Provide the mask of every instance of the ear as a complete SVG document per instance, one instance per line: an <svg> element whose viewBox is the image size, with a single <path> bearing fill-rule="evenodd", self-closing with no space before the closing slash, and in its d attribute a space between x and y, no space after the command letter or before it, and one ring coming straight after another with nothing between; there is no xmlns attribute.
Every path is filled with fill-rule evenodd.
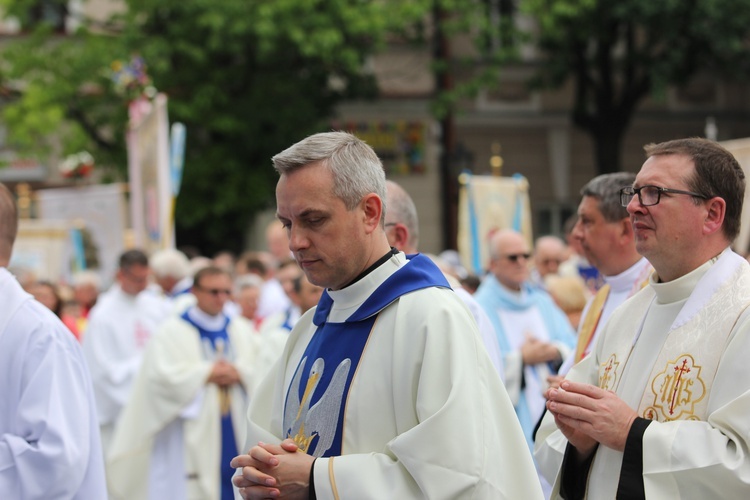
<svg viewBox="0 0 750 500"><path fill-rule="evenodd" d="M396 223L393 227L394 240L392 246L398 249L406 248L409 234L407 229L404 225L400 223Z"/></svg>
<svg viewBox="0 0 750 500"><path fill-rule="evenodd" d="M703 234L711 234L721 230L726 212L726 203L724 199L719 197L715 197L705 202L707 203L706 210L707 208L706 217L703 224Z"/></svg>
<svg viewBox="0 0 750 500"><path fill-rule="evenodd" d="M634 234L632 224L629 217L627 217L622 219L619 223L619 237L633 240Z"/></svg>
<svg viewBox="0 0 750 500"><path fill-rule="evenodd" d="M363 220L365 227L365 229L368 234L374 232L380 225L381 217L383 213L383 206L381 198L376 193L370 193L363 198L360 205L363 213Z"/></svg>

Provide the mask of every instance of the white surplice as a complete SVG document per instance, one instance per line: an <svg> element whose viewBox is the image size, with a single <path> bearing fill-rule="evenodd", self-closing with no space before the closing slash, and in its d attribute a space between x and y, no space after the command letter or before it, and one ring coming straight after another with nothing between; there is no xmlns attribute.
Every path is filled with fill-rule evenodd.
<svg viewBox="0 0 750 500"><path fill-rule="evenodd" d="M102 442L106 455L116 422L122 408L127 400L134 377L140 365L143 351L148 341L160 323L168 313L167 304L164 299L147 289L135 296L125 293L116 283L106 293L101 295L90 314L82 344L84 352L92 377L98 417L102 435Z"/></svg>
<svg viewBox="0 0 750 500"><path fill-rule="evenodd" d="M4 267L0 270L0 393L0 498L25 499L85 500L106 498L103 460L90 376L78 342L54 314L24 291L13 276Z"/></svg>
<svg viewBox="0 0 750 500"><path fill-rule="evenodd" d="M165 321L148 345L129 400L122 413L107 461L107 476L112 500L138 500L181 497L177 492L184 492L187 499L218 500L220 492L221 417L218 385L205 383L215 361L208 357L198 330L182 318L174 316ZM231 320L227 329L232 357L230 361L240 373L242 385L234 385L230 390L232 420L238 449L242 449L245 439L245 419L249 391L254 385L254 360L260 344L251 324L243 318L237 317ZM169 495L155 495L153 491L170 491Z"/></svg>

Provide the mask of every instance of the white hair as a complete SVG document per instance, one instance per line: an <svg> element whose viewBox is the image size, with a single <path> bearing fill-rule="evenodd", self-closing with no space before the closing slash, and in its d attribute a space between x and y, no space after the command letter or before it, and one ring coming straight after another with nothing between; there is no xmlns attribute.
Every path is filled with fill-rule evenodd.
<svg viewBox="0 0 750 500"><path fill-rule="evenodd" d="M165 277L169 277L180 280L191 275L190 261L181 251L174 249L164 249L155 252L149 259L149 264L155 276L160 278Z"/></svg>

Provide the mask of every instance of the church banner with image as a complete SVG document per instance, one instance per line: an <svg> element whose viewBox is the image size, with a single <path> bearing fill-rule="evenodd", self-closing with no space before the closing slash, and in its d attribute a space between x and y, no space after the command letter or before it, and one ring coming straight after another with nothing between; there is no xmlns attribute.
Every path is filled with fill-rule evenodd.
<svg viewBox="0 0 750 500"><path fill-rule="evenodd" d="M512 229L524 234L530 247L533 242L529 193L529 184L526 178L517 174L511 177L477 176L463 172L459 178L460 182L458 217L458 249L463 265L474 274L481 276L489 265L489 241L494 233L503 229Z"/></svg>
<svg viewBox="0 0 750 500"><path fill-rule="evenodd" d="M174 245L173 239L166 234L171 233L170 212L172 194L170 184L169 145L169 129L167 113L167 97L163 94L159 94L152 101L141 97L132 102L129 109L130 120L127 138L129 179L130 185L130 205L134 244L138 248L150 253L156 250Z"/></svg>
<svg viewBox="0 0 750 500"><path fill-rule="evenodd" d="M112 283L117 267L117 259L125 248L125 233L127 225L126 192L126 184L109 184L105 185L86 185L67 188L44 189L36 192L40 218L44 220L62 220L73 222L89 231L91 235L91 244L94 255L84 259L84 263L75 265L79 269L92 267L98 270L102 283Z"/></svg>

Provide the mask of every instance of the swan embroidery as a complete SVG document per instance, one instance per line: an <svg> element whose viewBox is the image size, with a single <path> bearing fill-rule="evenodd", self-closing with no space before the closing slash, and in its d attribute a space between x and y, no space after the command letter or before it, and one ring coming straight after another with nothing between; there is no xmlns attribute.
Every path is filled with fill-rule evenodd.
<svg viewBox="0 0 750 500"><path fill-rule="evenodd" d="M305 371L307 356L302 361L292 381L286 400L283 424L287 438L293 439L301 451L316 457L320 457L329 449L335 438L341 409L341 405L352 360L346 358L338 365L328 386L314 405L312 400L325 369L325 362L323 358L317 358L310 369L304 391L300 400L299 392L302 375Z"/></svg>

